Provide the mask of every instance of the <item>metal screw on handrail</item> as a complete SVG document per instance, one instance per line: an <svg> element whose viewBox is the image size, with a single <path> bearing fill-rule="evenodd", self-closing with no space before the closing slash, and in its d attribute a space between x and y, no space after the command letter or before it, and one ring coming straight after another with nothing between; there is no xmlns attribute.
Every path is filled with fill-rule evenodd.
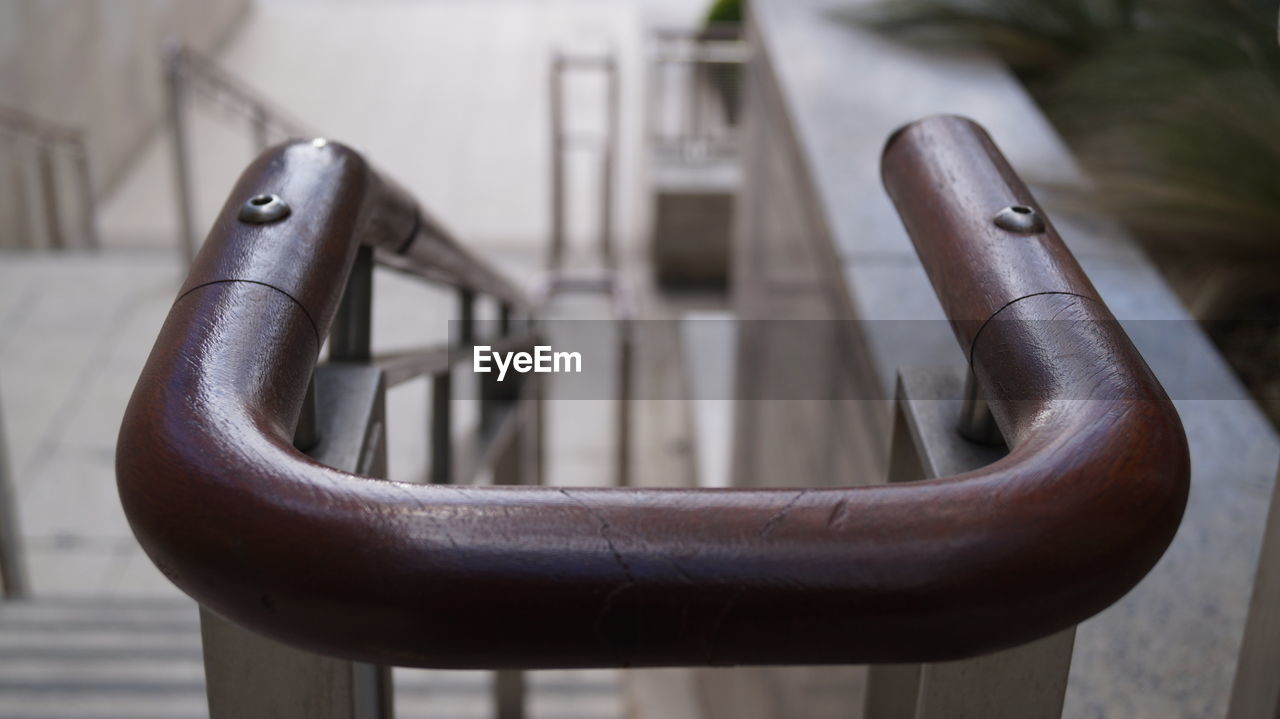
<svg viewBox="0 0 1280 719"><path fill-rule="evenodd" d="M266 224L285 219L291 212L291 208L276 194L260 194L251 198L242 205L238 215L240 221L252 224Z"/></svg>
<svg viewBox="0 0 1280 719"><path fill-rule="evenodd" d="M1000 210L995 216L994 221L997 226L1008 231L1023 234L1037 234L1045 231L1045 224L1042 218L1035 209L1024 205L1014 205Z"/></svg>

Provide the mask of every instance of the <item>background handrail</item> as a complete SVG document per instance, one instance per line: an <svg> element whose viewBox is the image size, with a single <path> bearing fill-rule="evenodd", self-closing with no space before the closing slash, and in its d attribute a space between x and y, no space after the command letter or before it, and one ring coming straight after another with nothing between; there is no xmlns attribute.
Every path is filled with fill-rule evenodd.
<svg viewBox="0 0 1280 719"><path fill-rule="evenodd" d="M78 200L77 229L80 242L89 249L97 249L100 245L95 197L93 191L89 155L84 132L79 128L61 124L13 107L0 106L0 134L8 137L11 141L26 142L34 146L38 191L48 242L52 248L63 249L69 245L64 229L62 193L60 187L57 154L62 153L69 163Z"/></svg>
<svg viewBox="0 0 1280 719"><path fill-rule="evenodd" d="M192 262L198 249L189 130L186 115L188 100L193 93L199 93L211 100L229 99L227 105L244 115L249 122L256 150L261 153L271 144L272 136L289 138L320 137L318 133L269 102L264 96L202 54L176 40L165 42L162 52L165 80L167 120L175 175L174 186L179 215L179 234L180 248L188 265Z"/></svg>
<svg viewBox="0 0 1280 719"><path fill-rule="evenodd" d="M83 133L77 128L62 125L36 116L17 108L0 106L0 129L20 136L33 138L42 143L67 145L77 148L83 144Z"/></svg>
<svg viewBox="0 0 1280 719"><path fill-rule="evenodd" d="M288 137L308 137L317 135L308 125L272 103L260 92L250 87L244 82L220 66L213 60L181 42L171 41L165 45L166 72L171 75L179 73L192 89L204 93L210 100L230 99L234 107L252 121L259 151L265 149L269 144L268 134L273 128Z"/></svg>
<svg viewBox="0 0 1280 719"><path fill-rule="evenodd" d="M943 243L1009 264L1004 279L934 268L932 276L1011 451L1003 460L975 472L923 482L831 489L701 490L427 486L366 480L316 463L294 449L292 439L312 371L361 241L392 253L417 236L409 206L352 151L332 143L292 143L268 152L249 167L232 193L162 330L125 416L116 456L122 504L141 543L166 576L212 611L273 638L310 650L385 664L480 668L897 662L954 659L1019 644L1073 625L1116 601L1148 572L1175 533L1187 495L1188 455L1175 408L1046 221L1033 238L998 235L965 182L1001 180L978 193L1001 205L1037 206L979 127L957 118L930 118L896 134L885 154L885 178L928 267ZM264 193L299 205L285 221L248 227L236 219L243 202ZM933 232L949 222L975 237ZM1021 243L1021 251L992 246L995 241ZM1045 280L1068 280L1068 292Z"/></svg>

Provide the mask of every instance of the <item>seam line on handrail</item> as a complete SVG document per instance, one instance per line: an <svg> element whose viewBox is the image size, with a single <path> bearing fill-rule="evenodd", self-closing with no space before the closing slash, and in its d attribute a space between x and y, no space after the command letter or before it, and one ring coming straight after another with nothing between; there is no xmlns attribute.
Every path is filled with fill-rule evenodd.
<svg viewBox="0 0 1280 719"><path fill-rule="evenodd" d="M1017 302L1033 297L1048 295L1066 295L1079 297L1102 305L1101 301L1095 298L1068 291L1042 291L1016 298L1004 304L987 318L975 334L968 351L968 366L973 369L973 357L975 349L981 334L992 320L1002 312Z"/></svg>
<svg viewBox="0 0 1280 719"><path fill-rule="evenodd" d="M420 209L415 208L413 225L408 235L400 247L396 249L396 254L403 255L409 248L415 240L422 225L422 213Z"/></svg>
<svg viewBox="0 0 1280 719"><path fill-rule="evenodd" d="M177 297L173 304L175 305L187 296L199 289L216 284L233 283L247 283L262 286L276 291L288 298L301 310L311 326L319 346L323 344L317 324L303 304L287 292L273 285L260 281L245 279L231 279L215 280L203 283L191 288Z"/></svg>

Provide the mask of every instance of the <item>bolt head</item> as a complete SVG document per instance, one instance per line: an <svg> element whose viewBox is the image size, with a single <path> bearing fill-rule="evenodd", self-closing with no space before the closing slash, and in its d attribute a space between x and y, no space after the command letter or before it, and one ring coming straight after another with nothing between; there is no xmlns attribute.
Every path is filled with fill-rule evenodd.
<svg viewBox="0 0 1280 719"><path fill-rule="evenodd" d="M260 194L249 199L241 208L238 217L240 221L251 224L266 224L282 220L290 214L291 208L276 194Z"/></svg>
<svg viewBox="0 0 1280 719"><path fill-rule="evenodd" d="M1024 205L1014 205L1003 209L995 216L994 221L997 226L1008 231L1020 234L1038 234L1045 231L1045 224L1043 219L1035 209Z"/></svg>

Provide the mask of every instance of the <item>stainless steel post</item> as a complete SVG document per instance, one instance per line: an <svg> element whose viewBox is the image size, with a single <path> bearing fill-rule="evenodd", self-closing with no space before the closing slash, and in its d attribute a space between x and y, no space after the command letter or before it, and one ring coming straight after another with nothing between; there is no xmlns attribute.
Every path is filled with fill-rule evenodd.
<svg viewBox="0 0 1280 719"><path fill-rule="evenodd" d="M453 482L452 424L451 418L452 400L452 375L447 367L444 373L431 378L431 403L429 419L430 459L429 482L436 484L448 484Z"/></svg>
<svg viewBox="0 0 1280 719"><path fill-rule="evenodd" d="M304 452L313 449L321 440L315 380L314 374L308 384L302 410L295 430L293 443L296 448Z"/></svg>
<svg viewBox="0 0 1280 719"><path fill-rule="evenodd" d="M81 241L87 247L93 249L100 249L100 241L97 224L96 203L92 186L92 180L87 149L83 135L78 132L73 151L73 159L80 203L80 231L82 235Z"/></svg>
<svg viewBox="0 0 1280 719"><path fill-rule="evenodd" d="M66 243L62 228L60 206L58 194L56 171L52 146L42 141L37 148L37 167L41 199L45 217L46 231L50 247L57 249L65 249Z"/></svg>
<svg viewBox="0 0 1280 719"><path fill-rule="evenodd" d="M529 401L533 403L531 411L532 417L532 463L530 483L539 486L545 485L545 468L546 462L545 451L546 429L546 380L536 374L528 379L531 384L529 395Z"/></svg>
<svg viewBox="0 0 1280 719"><path fill-rule="evenodd" d="M13 199L14 215L13 231L15 240L23 247L30 248L36 246L35 233L29 207L30 195L29 166L22 143L12 142L7 146L11 153L10 173L6 183L11 189L9 193Z"/></svg>
<svg viewBox="0 0 1280 719"><path fill-rule="evenodd" d="M290 647L235 625L201 608L201 629L210 719L241 719L245 717L276 717L280 719L393 719L391 668L315 654ZM327 440L309 452L319 462L346 471L382 478L386 476L385 387L381 370L367 365L342 364L320 366L316 371L319 426ZM269 604L275 598L264 595L262 601Z"/></svg>
<svg viewBox="0 0 1280 719"><path fill-rule="evenodd" d="M501 303L499 307L499 317L498 328L500 336L505 337L511 333L512 310L511 305L507 303Z"/></svg>
<svg viewBox="0 0 1280 719"><path fill-rule="evenodd" d="M634 343L632 335L633 327L630 319L624 318L618 322L620 336L619 345L618 386L616 452L616 485L622 487L631 486L631 404Z"/></svg>
<svg viewBox="0 0 1280 719"><path fill-rule="evenodd" d="M1280 685L1277 681L1276 669L1280 666L1280 479L1272 490L1272 496L1243 637L1241 642L1227 715L1228 719L1274 718L1280 716Z"/></svg>
<svg viewBox="0 0 1280 719"><path fill-rule="evenodd" d="M704 98L707 88L705 84L705 67L699 63L694 58L687 63L690 91L688 96L690 105L690 124L684 148L686 155L691 152L701 153L704 130L703 108Z"/></svg>
<svg viewBox="0 0 1280 719"><path fill-rule="evenodd" d="M6 599L23 599L30 595L29 584L22 548L21 536L9 462L3 416L0 412L0 580L3 584L3 592Z"/></svg>
<svg viewBox="0 0 1280 719"><path fill-rule="evenodd" d="M372 247L361 247L358 252L342 299L330 333L330 360L337 361L364 362L371 358L372 290L374 257Z"/></svg>
<svg viewBox="0 0 1280 719"><path fill-rule="evenodd" d="M617 140L619 107L617 67L614 58L611 56L605 59L604 68L605 80L607 84L606 115L606 132L603 140L601 164L601 196L600 221L601 253L604 265L611 269L616 268L616 251L613 234L615 157L618 145Z"/></svg>
<svg viewBox="0 0 1280 719"><path fill-rule="evenodd" d="M1003 443L1003 438L991 412L982 394L981 388L974 374L971 370L966 376L964 387L964 399L960 414L959 431L964 438L981 444L996 445Z"/></svg>
<svg viewBox="0 0 1280 719"><path fill-rule="evenodd" d="M251 124L256 151L260 153L269 147L269 123L267 109L261 105L254 105L252 109Z"/></svg>
<svg viewBox="0 0 1280 719"><path fill-rule="evenodd" d="M864 719L948 719L965 715L993 719L1057 719L1061 714L1074 642L1075 627L1021 646L965 660L927 664L873 665L869 671ZM889 471L889 482L911 481L956 474L992 463L1004 455L1003 448L966 441L956 430L962 409L968 411L968 403L953 399L964 380L957 371L942 369L912 369L899 372Z"/></svg>
<svg viewBox="0 0 1280 719"><path fill-rule="evenodd" d="M458 346L464 348L474 343L475 339L475 293L471 290L463 288L459 290L459 323Z"/></svg>
<svg viewBox="0 0 1280 719"><path fill-rule="evenodd" d="M175 197L178 213L180 241L184 259L189 266L194 260L198 243L195 226L192 180L190 166L189 143L184 113L184 102L183 53L180 47L167 48L165 73L167 93L167 110L173 160Z"/></svg>
<svg viewBox="0 0 1280 719"><path fill-rule="evenodd" d="M521 719L525 718L526 692L525 673L517 670L503 670L495 672L493 689L495 702L495 719Z"/></svg>
<svg viewBox="0 0 1280 719"><path fill-rule="evenodd" d="M565 192L564 182L565 178L564 157L562 72L565 60L556 52L552 58L549 74L549 107L551 148L550 239L548 266L553 269L559 268L563 260L565 241L565 214L564 210Z"/></svg>

